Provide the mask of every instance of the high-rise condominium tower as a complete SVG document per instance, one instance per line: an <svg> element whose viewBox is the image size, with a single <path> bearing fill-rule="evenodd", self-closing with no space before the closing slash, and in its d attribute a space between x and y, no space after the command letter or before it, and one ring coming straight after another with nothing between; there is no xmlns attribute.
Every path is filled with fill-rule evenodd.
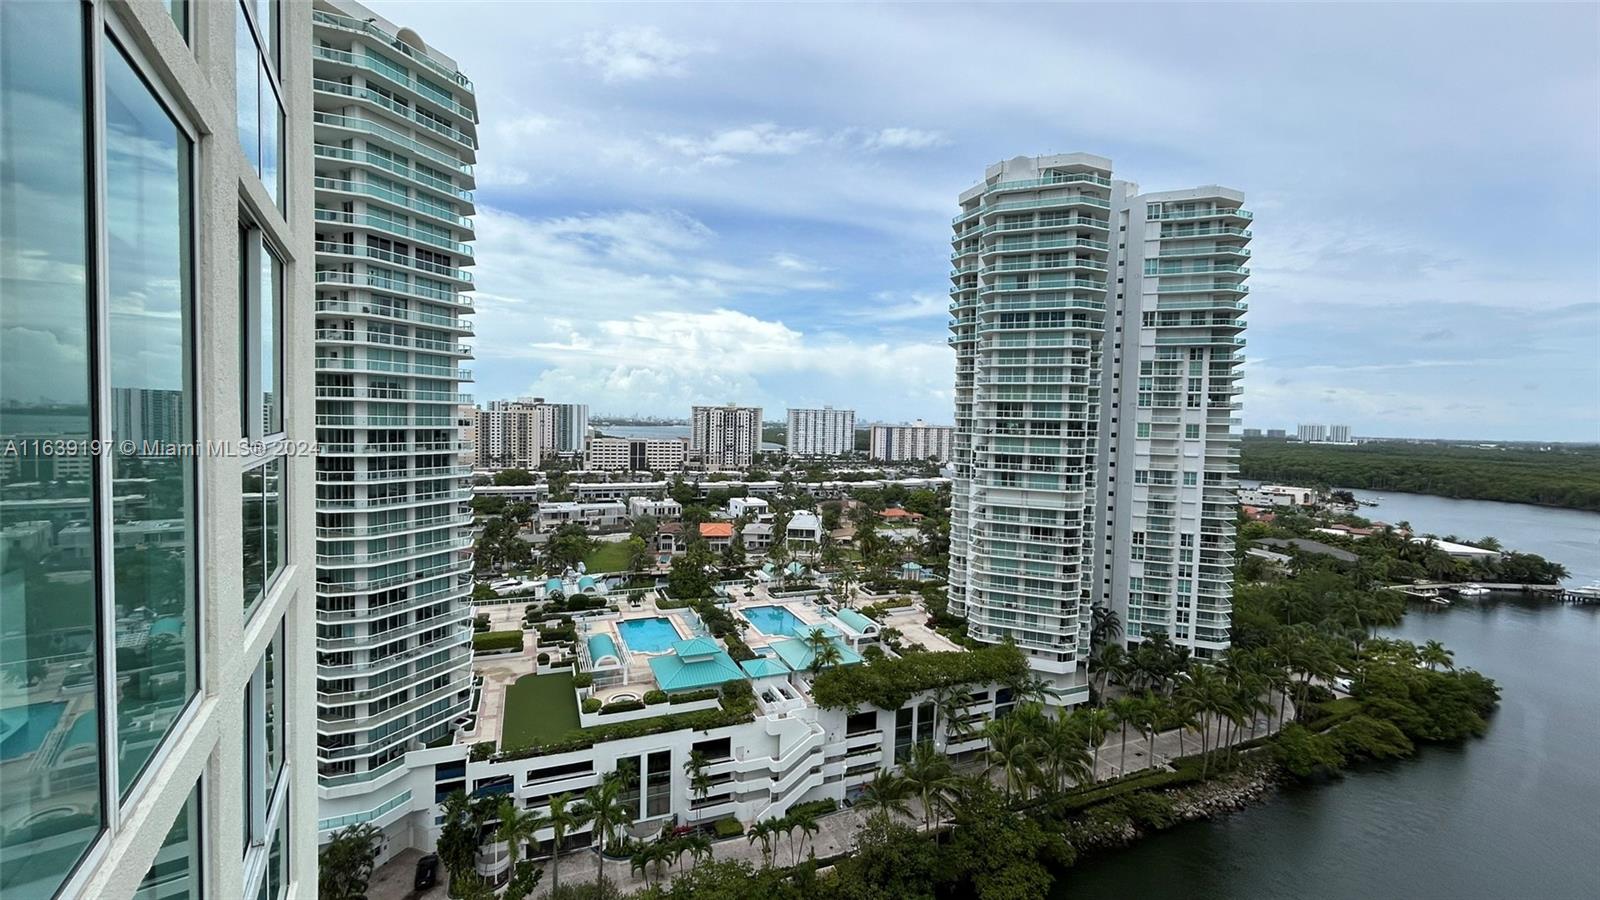
<svg viewBox="0 0 1600 900"><path fill-rule="evenodd" d="M285 301L309 294L313 267L310 175L299 153L310 139L310 9L293 3L130 2L0 2L0 328L8 337L0 364L0 443L18 448L0 468L0 895L6 898L165 898L310 896L316 892L313 641L312 459L290 449L313 439L310 308Z"/></svg>
<svg viewBox="0 0 1600 900"><path fill-rule="evenodd" d="M1233 476L1236 467L1234 401L1246 232L1239 194L1219 187L1141 196L1133 184L1112 180L1111 161L1084 153L1012 160L989 167L984 182L962 193L953 239L952 344L956 350L956 434L950 592L952 608L968 615L972 635L986 641L1015 640L1038 672L1055 680L1067 703L1084 699L1092 604L1118 611L1130 642L1162 632L1204 654L1225 645Z"/></svg>
<svg viewBox="0 0 1600 900"><path fill-rule="evenodd" d="M700 454L708 471L748 469L753 460L753 454L761 447L761 407L742 407L730 404L723 406L692 406L690 448Z"/></svg>
<svg viewBox="0 0 1600 900"><path fill-rule="evenodd" d="M472 247L476 111L472 84L451 59L426 45L417 34L344 0L317 0L314 15L315 178L318 441L317 494L319 828L324 839L336 828L365 821L390 832L392 846L409 846L407 813L432 803L402 785L409 753L449 734L470 703L468 468L461 464L460 389L471 373L457 366L468 356Z"/></svg>
<svg viewBox="0 0 1600 900"><path fill-rule="evenodd" d="M846 455L854 450L855 414L853 410L825 407L820 409L788 409L787 416L786 448L789 455L804 457L830 457Z"/></svg>

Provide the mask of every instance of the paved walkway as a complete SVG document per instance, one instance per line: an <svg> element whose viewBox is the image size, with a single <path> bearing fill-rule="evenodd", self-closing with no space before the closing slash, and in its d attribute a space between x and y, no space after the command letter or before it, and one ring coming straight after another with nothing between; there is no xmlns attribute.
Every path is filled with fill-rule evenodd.
<svg viewBox="0 0 1600 900"><path fill-rule="evenodd" d="M1181 754L1178 730L1159 733L1155 736L1153 764L1148 740L1129 731L1126 752L1126 772L1134 772L1154 766L1164 766L1179 756L1198 753L1201 747L1200 732L1196 729L1183 734ZM814 850L816 858L825 859L853 850L856 833L864 826L868 814L858 809L846 809L818 818L819 832L807 840L799 858L803 859ZM743 860L759 868L763 862L761 842L750 843L746 836L713 843L713 856L720 861ZM1096 774L1098 781L1113 778L1125 771L1120 768L1123 751L1121 731L1113 732L1101 746ZM563 881L593 881L596 870L595 853L585 850L567 854L562 863ZM645 879L633 871L629 860L606 860L605 877L625 892L644 889ZM779 836L773 856L774 865L790 865L794 859L789 838ZM1280 724L1275 714L1271 717L1257 716L1255 738L1278 730ZM923 813L919 802L912 798L910 822L920 828ZM1247 722L1234 741L1240 743L1251 740L1251 727ZM669 866L661 869L661 880L669 882L677 870ZM548 893L549 868L547 863L541 888ZM1287 719L1293 720L1294 711L1291 704L1286 711ZM693 864L686 855L681 864L686 868ZM1221 734L1215 723L1212 727L1213 738ZM990 777L1002 778L997 769Z"/></svg>
<svg viewBox="0 0 1600 900"><path fill-rule="evenodd" d="M406 848L374 870L366 894L367 900L445 900L447 875L441 865L438 870L440 882L432 888L419 892L413 890L416 863L424 854L418 849Z"/></svg>

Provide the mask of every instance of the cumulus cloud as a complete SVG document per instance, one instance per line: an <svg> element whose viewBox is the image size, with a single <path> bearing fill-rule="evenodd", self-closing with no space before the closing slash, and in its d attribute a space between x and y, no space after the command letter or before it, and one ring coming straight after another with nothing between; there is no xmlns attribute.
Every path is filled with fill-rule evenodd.
<svg viewBox="0 0 1600 900"><path fill-rule="evenodd" d="M653 26L636 26L615 29L608 32L591 32L582 38L579 56L580 61L597 70L605 82L623 82L665 77L677 77L685 74L684 62L689 56L708 49L702 45L671 39Z"/></svg>
<svg viewBox="0 0 1600 900"><path fill-rule="evenodd" d="M882 129L868 136L863 143L866 148L872 150L889 150L896 149L919 150L942 146L950 142L940 132L901 127L891 127Z"/></svg>
<svg viewBox="0 0 1600 900"><path fill-rule="evenodd" d="M795 154L821 140L817 134L807 129L788 129L769 122L721 130L703 137L695 137L680 135L664 135L656 138L661 145L703 164L726 164L741 156L783 156Z"/></svg>

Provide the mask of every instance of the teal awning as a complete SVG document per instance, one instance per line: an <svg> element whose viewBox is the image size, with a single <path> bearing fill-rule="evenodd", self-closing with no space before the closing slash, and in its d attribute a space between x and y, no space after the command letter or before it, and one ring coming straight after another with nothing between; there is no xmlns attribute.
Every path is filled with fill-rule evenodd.
<svg viewBox="0 0 1600 900"><path fill-rule="evenodd" d="M676 654L649 657L648 662L660 690L667 692L698 690L745 678L744 672L725 651L719 649L713 654L686 658Z"/></svg>
<svg viewBox="0 0 1600 900"><path fill-rule="evenodd" d="M815 653L805 641L797 638L790 638L770 645L782 661L792 669L798 671L808 670L815 657ZM861 656L836 637L830 637L830 641L839 651L841 665L852 665L862 662Z"/></svg>
<svg viewBox="0 0 1600 900"><path fill-rule="evenodd" d="M766 657L756 657L758 658L743 661L739 665L750 678L776 677L788 676L790 669L780 661Z"/></svg>
<svg viewBox="0 0 1600 900"><path fill-rule="evenodd" d="M621 657L613 640L610 635L601 633L590 636L586 642L592 665L600 665L604 659L609 658L618 663L622 662Z"/></svg>
<svg viewBox="0 0 1600 900"><path fill-rule="evenodd" d="M864 615L852 609L845 608L839 610L834 614L836 619L857 633L863 635L877 632L878 624Z"/></svg>

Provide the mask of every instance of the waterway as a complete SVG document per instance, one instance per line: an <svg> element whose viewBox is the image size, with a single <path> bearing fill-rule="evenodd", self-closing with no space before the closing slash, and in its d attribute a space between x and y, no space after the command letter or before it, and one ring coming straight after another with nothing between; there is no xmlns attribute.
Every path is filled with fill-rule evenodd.
<svg viewBox="0 0 1600 900"><path fill-rule="evenodd" d="M1333 783L1282 789L1260 805L1217 821L1188 824L1062 874L1052 898L1304 898L1310 900L1533 898L1551 900L1600 897L1600 620L1600 606L1577 607L1509 596L1440 610L1415 608L1392 634L1415 642L1438 639L1455 652L1457 665L1471 666L1498 680L1503 700L1484 737L1458 746L1424 748L1415 759L1361 767ZM1570 584L1586 584L1600 575L1600 514L1512 504L1387 493L1361 515L1390 522L1409 521L1414 529L1472 539L1492 534L1510 548L1539 553L1568 567Z"/></svg>

